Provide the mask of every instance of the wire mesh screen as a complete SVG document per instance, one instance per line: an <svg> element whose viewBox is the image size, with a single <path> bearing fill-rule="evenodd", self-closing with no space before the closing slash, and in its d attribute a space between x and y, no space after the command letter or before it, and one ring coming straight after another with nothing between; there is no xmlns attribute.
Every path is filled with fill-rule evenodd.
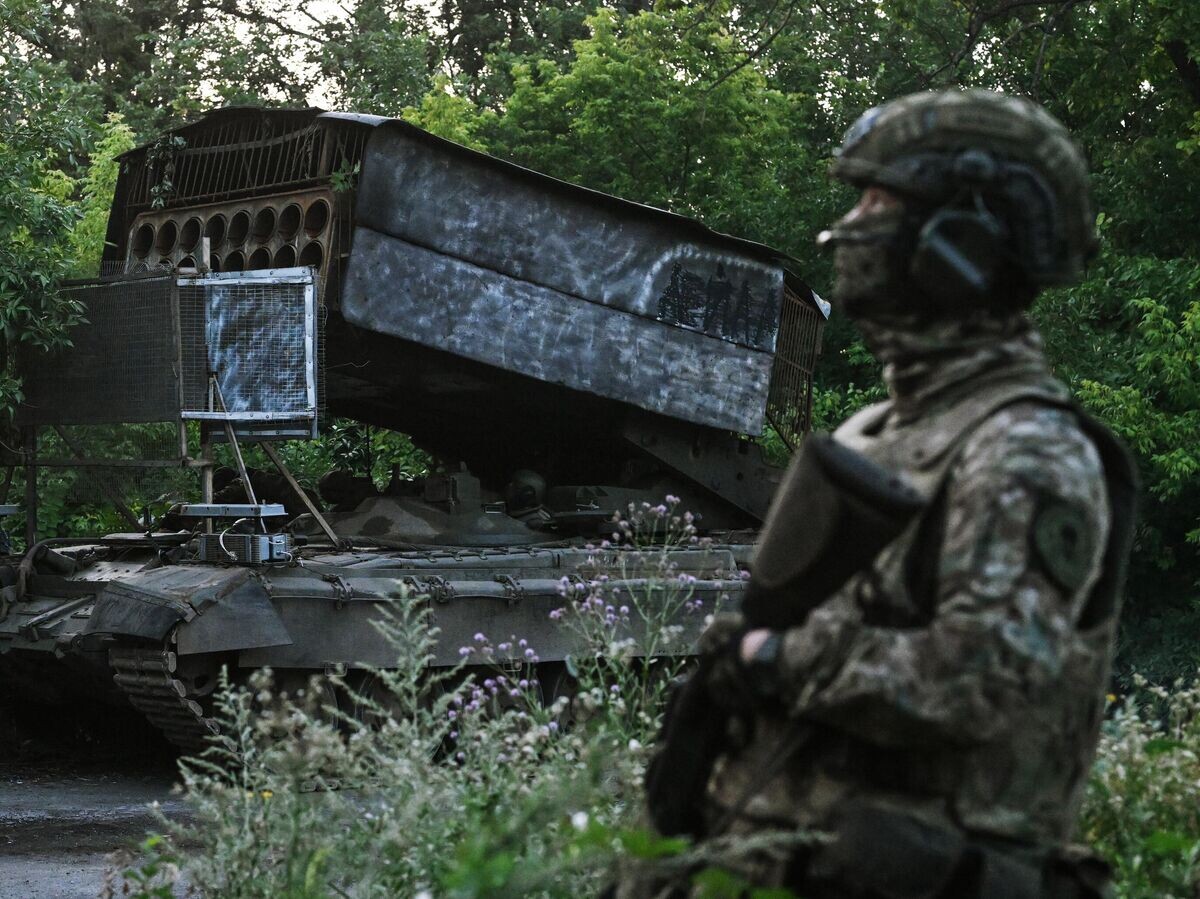
<svg viewBox="0 0 1200 899"><path fill-rule="evenodd" d="M768 396L767 416L772 425L791 449L797 447L811 424L813 377L825 319L815 306L786 286Z"/></svg>
<svg viewBox="0 0 1200 899"><path fill-rule="evenodd" d="M159 276L104 282L88 282L64 286L63 293L80 304L83 320L69 330L70 346L51 353L22 348L19 359L26 397L20 411L21 422L32 425L129 423L173 420L178 417L179 387L172 278Z"/></svg>
<svg viewBox="0 0 1200 899"><path fill-rule="evenodd" d="M147 510L156 516L172 503L194 496L198 486L198 473L183 466L178 423L159 422L115 425L59 425L37 429L38 531L44 535L132 530Z"/></svg>
<svg viewBox="0 0 1200 899"><path fill-rule="evenodd" d="M232 273L184 282L179 288L184 418L230 420L274 434L311 435L316 425L317 409L318 324L313 279L306 270L278 270L260 273ZM210 391L210 372L215 386Z"/></svg>

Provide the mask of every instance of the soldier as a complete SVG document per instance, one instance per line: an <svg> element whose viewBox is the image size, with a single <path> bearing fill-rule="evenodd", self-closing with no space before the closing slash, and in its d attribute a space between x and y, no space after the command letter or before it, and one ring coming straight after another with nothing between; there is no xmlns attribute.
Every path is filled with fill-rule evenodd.
<svg viewBox="0 0 1200 899"><path fill-rule="evenodd" d="M651 766L649 807L661 829L698 835L713 861L757 887L786 887L809 899L875 897L886 899L1103 896L1108 888L1104 863L1069 847L1103 712L1132 517L1134 471L1122 446L1071 402L1066 388L1053 378L1026 312L1040 288L1077 279L1095 244L1084 159L1064 128L1040 107L1020 98L975 90L918 94L870 110L851 128L832 171L863 191L860 201L819 240L835 250L837 299L883 364L890 399L856 414L836 431L835 442L902 476L925 500L911 521L846 579L790 627L764 628L735 616L717 621L703 640L708 696L727 713L713 763L694 788L703 794L694 823L682 824L658 812L671 780ZM750 586L768 582L777 597L802 597L822 568L789 561L820 529L789 473L765 527ZM822 831L827 841L806 846L731 838ZM861 552L846 522L827 558ZM632 878L617 890L620 896L640 896L648 885Z"/></svg>

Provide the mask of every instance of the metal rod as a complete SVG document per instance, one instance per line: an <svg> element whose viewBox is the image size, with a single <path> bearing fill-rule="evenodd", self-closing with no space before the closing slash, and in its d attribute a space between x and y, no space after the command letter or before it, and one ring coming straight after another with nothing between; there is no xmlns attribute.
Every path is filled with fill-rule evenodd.
<svg viewBox="0 0 1200 899"><path fill-rule="evenodd" d="M212 448L212 444L205 427L201 425L202 434L199 465L201 466L201 482L202 502L211 505L214 501L214 468ZM205 533L213 533L213 519L210 517L205 519Z"/></svg>
<svg viewBox="0 0 1200 899"><path fill-rule="evenodd" d="M25 485L24 493L26 517L25 530L26 546L27 550L37 544L38 491L37 486L37 430L35 426L24 427Z"/></svg>
<svg viewBox="0 0 1200 899"><path fill-rule="evenodd" d="M97 478L96 481L101 490L106 494L120 515L133 526L134 531L139 532L147 530L108 482L105 478ZM54 425L53 430L67 446L69 450L81 460L86 458L82 450L69 435L61 425Z"/></svg>
<svg viewBox="0 0 1200 899"><path fill-rule="evenodd" d="M340 546L343 541L337 535L303 488L296 480L282 459L271 444L266 442L260 442L260 447L275 466L293 491L305 506L334 546Z"/></svg>
<svg viewBox="0 0 1200 899"><path fill-rule="evenodd" d="M254 505L258 504L248 473L232 421L226 420L224 424L226 436L233 452L238 470L243 482L243 486L249 502ZM210 384L215 393L215 397L219 401L223 411L228 415L228 410L215 374L211 374L210 379Z"/></svg>
<svg viewBox="0 0 1200 899"><path fill-rule="evenodd" d="M115 468L181 468L185 464L180 460L142 460L87 458L54 458L39 459L38 466L45 468L69 468L92 467Z"/></svg>
<svg viewBox="0 0 1200 899"><path fill-rule="evenodd" d="M225 425L225 431L234 455L236 464L243 483L249 504L257 505L258 501L254 492L236 435L234 425L227 421Z"/></svg>
<svg viewBox="0 0 1200 899"><path fill-rule="evenodd" d="M242 480L245 493L250 504L257 505L258 501L253 489L252 483L237 439L235 428L232 422L227 420L225 424L225 432L230 445ZM218 382L215 373L210 375L210 381L215 391L216 396L225 412L228 411ZM265 523L259 518L259 522L265 534L266 530Z"/></svg>

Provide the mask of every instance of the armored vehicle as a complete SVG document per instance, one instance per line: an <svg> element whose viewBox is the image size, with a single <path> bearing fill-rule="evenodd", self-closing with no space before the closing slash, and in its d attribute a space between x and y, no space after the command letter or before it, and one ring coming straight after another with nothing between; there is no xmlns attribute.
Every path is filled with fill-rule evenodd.
<svg viewBox="0 0 1200 899"><path fill-rule="evenodd" d="M828 308L776 250L711 231L698 222L568 184L435 137L403 121L314 110L221 109L122 157L100 278L63 286L84 311L67 350L19 358L25 384L20 452L9 452L5 492L24 475L25 549L0 567L0 692L38 702L129 701L181 747L194 748L214 727L209 704L220 665L236 673L269 664L284 677L388 665L393 652L371 624L384 604L401 599L428 603L441 634L435 665L452 665L475 632L523 635L538 645L548 684L572 646L548 614L563 603L563 585L584 577L615 511L672 494L701 518L710 547L673 549L678 570L694 574L697 598L734 592L778 476L753 442L769 425L792 444L808 429L812 373ZM285 460L296 446L338 418L404 433L434 461L429 471L381 485L337 471L321 481L327 508L295 479ZM125 522L120 532L67 536L70 504L90 491Z"/></svg>

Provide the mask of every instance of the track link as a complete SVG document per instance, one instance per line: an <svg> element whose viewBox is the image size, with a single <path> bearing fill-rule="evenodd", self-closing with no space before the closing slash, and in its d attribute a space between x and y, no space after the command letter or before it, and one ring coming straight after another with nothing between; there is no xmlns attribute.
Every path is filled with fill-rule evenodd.
<svg viewBox="0 0 1200 899"><path fill-rule="evenodd" d="M114 681L133 705L176 746L190 753L202 750L208 737L219 732L216 722L205 714L199 702L189 697L186 685L174 676L177 665L176 654L164 648L122 648L109 650L109 662L114 671Z"/></svg>

